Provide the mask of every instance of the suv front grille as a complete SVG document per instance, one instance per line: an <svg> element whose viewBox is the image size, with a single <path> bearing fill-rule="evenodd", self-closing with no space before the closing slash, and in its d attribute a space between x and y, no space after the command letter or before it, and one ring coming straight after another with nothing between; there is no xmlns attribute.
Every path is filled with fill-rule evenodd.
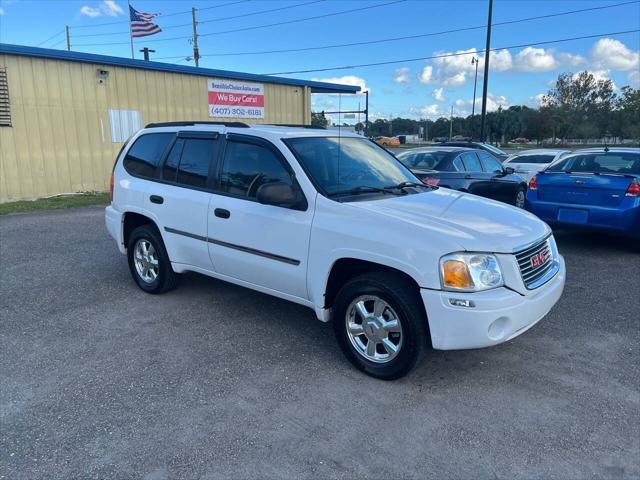
<svg viewBox="0 0 640 480"><path fill-rule="evenodd" d="M550 243L550 239L548 238L532 246L515 254L523 281L525 285L528 289L536 288L541 285L535 284L540 280L550 271L554 263L554 255Z"/></svg>

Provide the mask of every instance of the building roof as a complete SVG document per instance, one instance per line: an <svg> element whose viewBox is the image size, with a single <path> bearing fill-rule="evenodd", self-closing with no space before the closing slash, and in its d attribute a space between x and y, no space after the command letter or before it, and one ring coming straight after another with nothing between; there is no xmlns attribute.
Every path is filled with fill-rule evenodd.
<svg viewBox="0 0 640 480"><path fill-rule="evenodd" d="M211 77L217 77L258 82L310 87L312 93L339 93L354 94L360 91L360 87L354 86L289 78L213 69L203 68L150 61L70 51L0 43L0 54L6 54L59 60L134 68Z"/></svg>

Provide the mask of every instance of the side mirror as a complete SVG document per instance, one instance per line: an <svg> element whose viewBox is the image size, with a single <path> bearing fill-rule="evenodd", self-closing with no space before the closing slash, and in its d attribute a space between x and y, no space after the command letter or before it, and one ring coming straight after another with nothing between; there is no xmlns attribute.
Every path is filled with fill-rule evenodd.
<svg viewBox="0 0 640 480"><path fill-rule="evenodd" d="M278 181L261 185L258 189L256 195L257 201L262 204L282 207L300 210L306 209L306 201L301 191L297 188L287 183Z"/></svg>
<svg viewBox="0 0 640 480"><path fill-rule="evenodd" d="M511 167L505 167L504 169L504 173L508 175L513 174L515 173L515 169Z"/></svg>

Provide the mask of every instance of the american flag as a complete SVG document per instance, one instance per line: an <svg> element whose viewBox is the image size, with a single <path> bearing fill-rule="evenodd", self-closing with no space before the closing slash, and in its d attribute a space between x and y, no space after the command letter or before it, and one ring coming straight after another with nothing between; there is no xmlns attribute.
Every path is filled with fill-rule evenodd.
<svg viewBox="0 0 640 480"><path fill-rule="evenodd" d="M153 35L162 31L158 25L152 22L152 20L160 15L159 13L149 14L151 13L138 12L129 4L131 28L131 37L141 37Z"/></svg>

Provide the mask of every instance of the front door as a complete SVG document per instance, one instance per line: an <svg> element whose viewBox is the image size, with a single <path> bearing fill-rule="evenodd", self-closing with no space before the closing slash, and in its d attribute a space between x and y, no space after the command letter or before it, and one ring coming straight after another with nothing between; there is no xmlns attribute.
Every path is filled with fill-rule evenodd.
<svg viewBox="0 0 640 480"><path fill-rule="evenodd" d="M491 175L483 171L479 159L475 152L471 151L462 153L460 157L464 164L465 170L466 189L473 194L489 198L494 198L491 183Z"/></svg>
<svg viewBox="0 0 640 480"><path fill-rule="evenodd" d="M491 173L491 180L492 198L510 204L514 204L519 183L515 180L513 175L507 175L501 163L496 158L481 150L478 154L482 162L483 167L485 171Z"/></svg>
<svg viewBox="0 0 640 480"><path fill-rule="evenodd" d="M227 136L222 162L219 168L216 192L212 197L209 208L208 237L209 253L218 273L252 284L304 299L308 298L306 283L307 259L314 203L314 199L307 199L308 205L305 211L257 203L256 197L257 191L261 185L274 181L295 182L292 172L286 160L270 142L254 137L231 134Z"/></svg>

